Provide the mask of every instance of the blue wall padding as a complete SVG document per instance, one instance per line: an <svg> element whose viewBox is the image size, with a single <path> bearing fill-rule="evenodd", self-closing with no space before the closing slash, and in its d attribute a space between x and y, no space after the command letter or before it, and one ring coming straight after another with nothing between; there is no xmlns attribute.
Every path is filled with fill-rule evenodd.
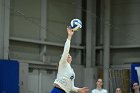
<svg viewBox="0 0 140 93"><path fill-rule="evenodd" d="M0 93L19 93L19 62L12 60L0 60Z"/></svg>

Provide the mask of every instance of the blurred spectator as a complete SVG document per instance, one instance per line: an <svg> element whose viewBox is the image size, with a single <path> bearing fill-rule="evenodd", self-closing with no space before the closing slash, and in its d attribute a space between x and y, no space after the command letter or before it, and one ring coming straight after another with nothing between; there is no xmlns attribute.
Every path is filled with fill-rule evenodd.
<svg viewBox="0 0 140 93"><path fill-rule="evenodd" d="M102 79L98 79L96 83L96 89L94 89L90 92L93 93L107 93L107 90L102 88L103 84L103 83Z"/></svg>
<svg viewBox="0 0 140 93"><path fill-rule="evenodd" d="M121 88L117 87L119 88L116 88L115 93L121 93Z"/></svg>
<svg viewBox="0 0 140 93"><path fill-rule="evenodd" d="M134 82L132 86L132 93L140 93L139 87L140 88L138 83L136 82Z"/></svg>

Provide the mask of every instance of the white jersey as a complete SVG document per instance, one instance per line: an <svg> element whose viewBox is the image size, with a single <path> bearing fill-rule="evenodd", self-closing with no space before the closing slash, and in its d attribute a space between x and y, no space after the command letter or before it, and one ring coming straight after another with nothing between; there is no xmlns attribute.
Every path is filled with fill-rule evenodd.
<svg viewBox="0 0 140 93"><path fill-rule="evenodd" d="M66 93L69 93L71 91L78 92L78 89L80 88L75 87L74 84L75 74L71 66L67 61L68 53L69 55L70 45L70 41L68 38L66 42L65 41L64 50L62 56L59 62L59 64L57 76L56 81L55 79L54 84L58 84Z"/></svg>
<svg viewBox="0 0 140 93"><path fill-rule="evenodd" d="M102 90L97 89L93 89L91 93L107 93L107 90L105 89L100 89Z"/></svg>

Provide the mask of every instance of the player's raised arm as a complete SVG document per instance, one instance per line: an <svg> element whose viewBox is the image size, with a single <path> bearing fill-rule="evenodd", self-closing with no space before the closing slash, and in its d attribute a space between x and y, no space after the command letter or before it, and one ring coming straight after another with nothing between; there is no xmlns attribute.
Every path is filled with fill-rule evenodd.
<svg viewBox="0 0 140 93"><path fill-rule="evenodd" d="M67 27L67 32L68 36L64 46L63 54L62 54L59 64L61 64L67 62L67 58L69 54L70 46L71 39L74 33L74 31L69 27Z"/></svg>

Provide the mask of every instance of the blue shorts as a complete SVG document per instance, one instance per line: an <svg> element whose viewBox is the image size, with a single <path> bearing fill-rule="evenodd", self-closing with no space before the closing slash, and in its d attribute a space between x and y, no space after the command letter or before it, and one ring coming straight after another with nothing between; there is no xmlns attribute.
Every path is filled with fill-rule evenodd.
<svg viewBox="0 0 140 93"><path fill-rule="evenodd" d="M64 90L56 87L54 87L51 91L50 93L66 93Z"/></svg>

